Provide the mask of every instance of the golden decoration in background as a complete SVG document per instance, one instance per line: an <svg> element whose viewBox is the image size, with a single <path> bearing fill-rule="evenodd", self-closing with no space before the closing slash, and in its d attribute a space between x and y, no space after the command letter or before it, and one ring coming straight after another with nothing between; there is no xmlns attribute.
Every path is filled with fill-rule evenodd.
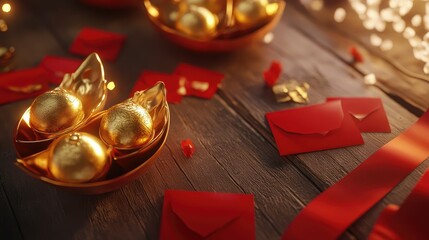
<svg viewBox="0 0 429 240"><path fill-rule="evenodd" d="M9 71L12 60L15 54L15 48L13 47L4 47L0 46L0 72L2 72ZM0 29L1 27L1 21L0 23Z"/></svg>
<svg viewBox="0 0 429 240"><path fill-rule="evenodd" d="M225 0L221 1L205 0L188 0L184 1L170 0L144 0L145 7L149 18L155 26L171 40L184 47L195 50L204 51L229 51L243 46L257 39L261 38L275 26L281 17L285 6L285 2L280 0Z"/></svg>
<svg viewBox="0 0 429 240"><path fill-rule="evenodd" d="M82 64L75 73L66 75L58 88L40 95L26 111L19 122L15 134L15 146L18 158L15 164L31 176L52 185L79 193L92 194L102 193L115 190L141 175L156 159L167 138L170 122L170 117L168 105L166 101L166 92L164 84L160 82L151 88L138 92L131 98L117 105L106 111L102 111L106 97L106 82L101 62L96 54L91 54ZM124 135L116 141L114 134ZM40 132L46 129L53 132L47 134ZM43 109L42 113L38 113L38 109ZM52 107L55 111L47 110ZM54 132L55 127L59 132ZM122 143L122 138L127 140Z"/></svg>

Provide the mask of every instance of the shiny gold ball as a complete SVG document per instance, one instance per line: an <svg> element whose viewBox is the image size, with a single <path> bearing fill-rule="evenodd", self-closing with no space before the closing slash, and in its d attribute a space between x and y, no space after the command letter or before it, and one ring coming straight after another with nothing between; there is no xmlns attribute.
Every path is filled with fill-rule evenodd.
<svg viewBox="0 0 429 240"><path fill-rule="evenodd" d="M254 27L260 24L267 19L268 15L266 9L268 2L267 0L241 0L235 5L234 10L234 16L236 21L241 27L248 28Z"/></svg>
<svg viewBox="0 0 429 240"><path fill-rule="evenodd" d="M143 145L151 139L153 130L153 124L151 116L145 108L133 102L129 101L129 102L119 104L109 109L102 119L100 125L100 135L103 141L104 141L108 144L118 148L131 148Z"/></svg>
<svg viewBox="0 0 429 240"><path fill-rule="evenodd" d="M45 133L55 133L73 126L80 122L84 117L84 113L82 103L78 98L64 90L54 90L44 93L36 98L31 105L30 112L30 126L37 131Z"/></svg>
<svg viewBox="0 0 429 240"><path fill-rule="evenodd" d="M212 38L216 34L217 30L218 19L216 15L211 12L206 8L194 5L190 5L184 13L180 14L176 23L176 29L179 31L192 38L203 39Z"/></svg>
<svg viewBox="0 0 429 240"><path fill-rule="evenodd" d="M81 183L95 180L101 178L107 173L107 169L110 165L111 161L108 155L106 147L99 139L87 133L79 132L81 133L74 133L62 136L53 142L50 148L49 154L48 167L49 171L56 180L71 183Z"/></svg>

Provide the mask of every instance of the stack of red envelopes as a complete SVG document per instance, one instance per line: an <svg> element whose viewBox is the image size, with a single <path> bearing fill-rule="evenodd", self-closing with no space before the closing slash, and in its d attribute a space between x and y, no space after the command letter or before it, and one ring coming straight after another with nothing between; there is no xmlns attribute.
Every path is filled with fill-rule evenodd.
<svg viewBox="0 0 429 240"><path fill-rule="evenodd" d="M328 98L326 103L319 104L305 107L267 113L266 117L281 155L286 155L330 149L362 144L364 143L360 132L390 132L390 128L387 117L380 98Z"/></svg>
<svg viewBox="0 0 429 240"><path fill-rule="evenodd" d="M203 239L219 240L230 239L251 240L255 239L255 219L253 195L249 194L233 194L209 192L196 192L176 190L166 190L165 192L162 216L160 239L192 240Z"/></svg>
<svg viewBox="0 0 429 240"><path fill-rule="evenodd" d="M156 82L161 81L165 84L167 92L167 101L170 103L180 103L183 96L193 96L206 99L212 98L225 76L221 73L183 63L178 65L172 74L168 74L150 71L144 71L137 81L131 92L131 96L136 92L147 88L153 86Z"/></svg>

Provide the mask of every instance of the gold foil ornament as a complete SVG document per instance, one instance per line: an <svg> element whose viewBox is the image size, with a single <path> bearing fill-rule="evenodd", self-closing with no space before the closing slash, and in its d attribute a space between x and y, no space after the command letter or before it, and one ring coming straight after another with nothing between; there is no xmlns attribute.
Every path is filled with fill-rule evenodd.
<svg viewBox="0 0 429 240"><path fill-rule="evenodd" d="M52 143L48 151L48 168L51 175L56 179L60 181L72 183L79 183L93 181L102 177L106 174L111 162L106 146L97 138L87 133L79 132L61 136Z"/></svg>
<svg viewBox="0 0 429 240"><path fill-rule="evenodd" d="M308 103L309 100L308 95L308 91L310 87L310 85L309 84L305 82L300 84L295 80L291 80L291 81L274 85L272 89L275 95L276 99L276 101L280 103L292 101L298 103Z"/></svg>
<svg viewBox="0 0 429 240"><path fill-rule="evenodd" d="M100 111L104 106L106 99L107 90L103 67L101 61L95 52L89 56L73 74L66 74L60 86L37 97L30 106L30 119L29 123L33 130L49 138L51 138L73 130L85 123L88 118L95 113Z"/></svg>

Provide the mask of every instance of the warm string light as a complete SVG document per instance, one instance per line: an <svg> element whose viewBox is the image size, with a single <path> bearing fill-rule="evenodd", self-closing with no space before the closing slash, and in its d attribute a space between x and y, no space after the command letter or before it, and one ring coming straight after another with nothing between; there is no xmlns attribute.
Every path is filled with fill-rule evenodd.
<svg viewBox="0 0 429 240"><path fill-rule="evenodd" d="M412 48L414 57L424 63L423 72L429 75L429 1L411 0L348 0L349 4L362 22L363 27L370 31L374 32L369 36L370 44L376 47L383 51L390 51L394 46L394 42L390 39L381 37L380 34L384 32L387 26L391 25L392 29L406 39ZM301 0L301 3L314 11L319 11L323 9L324 4L323 0ZM347 16L346 10L342 7L336 9L333 16L335 21L339 23L343 22ZM417 33L424 29L422 36ZM411 16L411 10L416 13Z"/></svg>
<svg viewBox="0 0 429 240"><path fill-rule="evenodd" d="M1 13L3 14L9 14L12 9L12 7L10 3L9 3L6 2L1 4ZM8 29L8 27L5 20L1 18L1 14L0 15L0 32L6 32Z"/></svg>

